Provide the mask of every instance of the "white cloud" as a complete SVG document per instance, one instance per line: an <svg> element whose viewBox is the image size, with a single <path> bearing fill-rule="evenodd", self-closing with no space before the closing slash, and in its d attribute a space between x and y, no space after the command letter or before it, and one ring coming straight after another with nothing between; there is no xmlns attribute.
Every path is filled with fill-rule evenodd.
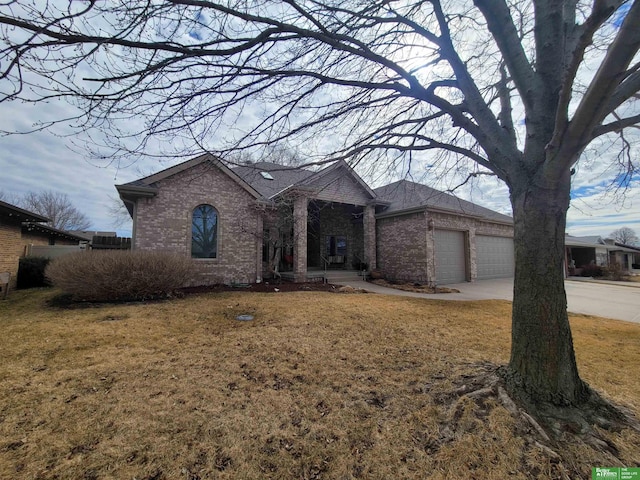
<svg viewBox="0 0 640 480"><path fill-rule="evenodd" d="M73 204L90 218L93 228L97 230L115 230L112 217L108 215L110 197L118 197L113 184L128 182L140 177L139 169L143 168L148 171L154 171L164 167L156 161L148 161L126 169L118 169L117 165L104 163L88 157L71 148L73 140L79 137L57 136L48 132L36 132L32 134L0 136L0 191L4 192L11 198L31 191L52 190L67 194ZM36 106L25 104L2 104L3 115L0 121L0 129L8 130L29 127L34 124L34 118L40 120L60 114L62 106L42 104ZM131 235L131 224L118 227L118 232L123 235ZM58 128L59 133L65 128Z"/></svg>
<svg viewBox="0 0 640 480"><path fill-rule="evenodd" d="M89 216L96 230L114 230L113 219L107 214L112 197L118 197L114 185L131 181L169 166L183 159L164 161L145 159L120 170L117 165L101 163L70 148L71 142L78 137L61 137L45 132L31 134L0 137L0 190L15 195L46 189L67 193L74 205ZM574 235L606 235L616 229L626 225L640 233L640 184L629 189L623 199L616 199L608 192L602 177L607 177L607 165L603 162L580 172L574 179L574 188L581 188L582 197L573 200L568 213L568 232ZM508 189L504 183L492 178L483 178L456 191L456 195L505 214L511 214ZM22 126L31 125L35 109L29 105L3 104L4 113L0 126L6 129L9 123ZM48 107L57 109L62 107L40 105L37 109L40 118L51 116L55 113L43 111ZM116 230L122 235L130 235L131 224L126 224ZM429 173L415 177L416 181L429 182ZM439 188L446 188L444 182L433 186Z"/></svg>

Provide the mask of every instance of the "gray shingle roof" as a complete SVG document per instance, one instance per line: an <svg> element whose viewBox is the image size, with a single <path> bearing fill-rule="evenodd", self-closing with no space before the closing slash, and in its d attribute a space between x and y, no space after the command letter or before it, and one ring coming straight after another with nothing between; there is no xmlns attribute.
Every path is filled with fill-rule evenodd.
<svg viewBox="0 0 640 480"><path fill-rule="evenodd" d="M601 236L583 236L577 237L578 236L565 235L565 245L578 246L583 245L587 246L591 246L600 245L604 246L605 244Z"/></svg>
<svg viewBox="0 0 640 480"><path fill-rule="evenodd" d="M206 154L151 175L117 187L121 194L124 187L140 188L142 193L136 191L130 194L137 196L146 194L142 189L155 189L157 181L207 161L211 161L230 175L240 184L254 195L269 199L278 193L292 186L304 186L307 181L314 181L318 177L330 172L342 165L349 168L344 162L331 165L320 171L314 171L296 167L288 167L268 162L260 162L228 168L214 157ZM376 203L389 205L382 214L398 212L423 207L448 211L452 213L474 216L496 222L512 224L514 219L507 216L421 184L403 180L372 190L356 175L355 176L370 194L374 193ZM263 176L261 172L268 172L271 178Z"/></svg>
<svg viewBox="0 0 640 480"><path fill-rule="evenodd" d="M389 206L383 213L400 212L422 207L445 210L455 213L480 217L488 220L512 224L513 220L511 216L504 215L489 209L461 199L453 195L445 193L427 186L406 180L402 180L374 189L377 199L388 202Z"/></svg>
<svg viewBox="0 0 640 480"><path fill-rule="evenodd" d="M261 194L264 198L269 198L287 188L302 181L307 178L313 175L313 171L292 167L286 167L272 163L266 162L258 162L249 165L234 167L230 169ZM262 176L261 172L268 172L274 180L267 179Z"/></svg>
<svg viewBox="0 0 640 480"><path fill-rule="evenodd" d="M38 214L34 212L29 211L3 201L0 201L0 216L15 219L14 221L48 222L50 220L44 216Z"/></svg>

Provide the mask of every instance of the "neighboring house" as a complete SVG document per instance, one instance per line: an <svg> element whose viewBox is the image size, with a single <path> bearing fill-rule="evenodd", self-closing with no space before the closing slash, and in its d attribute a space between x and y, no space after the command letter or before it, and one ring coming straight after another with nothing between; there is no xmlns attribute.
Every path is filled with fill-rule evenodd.
<svg viewBox="0 0 640 480"><path fill-rule="evenodd" d="M22 224L25 222L48 222L47 218L37 214L20 208L2 201L0 201L0 272L9 272L11 276L10 288L15 288L17 275L19 264L19 258L25 254L25 243L22 237Z"/></svg>
<svg viewBox="0 0 640 480"><path fill-rule="evenodd" d="M609 250L609 263L615 263L621 266L623 270L631 271L634 269L638 269L638 264L640 264L640 247L622 244L623 243L616 242L612 239L606 239Z"/></svg>
<svg viewBox="0 0 640 480"><path fill-rule="evenodd" d="M565 276L570 275L580 275L583 268L589 265L609 266L609 247L601 236L584 236L578 237L565 234Z"/></svg>
<svg viewBox="0 0 640 480"><path fill-rule="evenodd" d="M10 204L0 201L0 272L9 272L11 276L10 288L15 288L20 258L28 255L33 246L46 245L78 245L82 238L64 231L48 227L45 223L50 220L45 217Z"/></svg>
<svg viewBox="0 0 640 480"><path fill-rule="evenodd" d="M585 267L590 265L607 266L614 264L620 265L623 270L631 271L634 264L640 263L640 248L626 245L618 243L611 239L604 239L599 236L585 236L577 237L566 234L565 239L565 274L572 275L580 275Z"/></svg>
<svg viewBox="0 0 640 480"><path fill-rule="evenodd" d="M514 267L513 224L509 217L422 185L404 180L373 190L342 160L319 171L285 167L265 162L230 168L211 155L205 154L147 177L116 187L133 220L133 248L169 251L191 256L195 267L191 284L252 283L273 275L275 270L298 281L319 277L328 269L379 269L389 278L436 284L512 276Z"/></svg>
<svg viewBox="0 0 640 480"><path fill-rule="evenodd" d="M25 222L22 226L22 238L31 246L75 246L86 242L85 238L67 231L51 227L43 223L37 222ZM28 255L29 251L27 247L24 252Z"/></svg>

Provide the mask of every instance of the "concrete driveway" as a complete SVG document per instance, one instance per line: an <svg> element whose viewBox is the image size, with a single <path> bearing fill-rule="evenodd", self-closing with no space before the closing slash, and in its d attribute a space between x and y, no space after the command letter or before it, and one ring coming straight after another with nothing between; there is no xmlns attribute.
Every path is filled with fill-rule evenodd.
<svg viewBox="0 0 640 480"><path fill-rule="evenodd" d="M619 282L602 283L589 281L568 280L564 283L567 296L569 312L586 314L633 322L640 323L640 283ZM496 279L450 285L445 286L460 290L460 293L440 294L421 294L383 287L366 282L348 282L351 286L364 289L371 292L395 295L444 300L467 300L500 299L512 301L513 297L513 279Z"/></svg>

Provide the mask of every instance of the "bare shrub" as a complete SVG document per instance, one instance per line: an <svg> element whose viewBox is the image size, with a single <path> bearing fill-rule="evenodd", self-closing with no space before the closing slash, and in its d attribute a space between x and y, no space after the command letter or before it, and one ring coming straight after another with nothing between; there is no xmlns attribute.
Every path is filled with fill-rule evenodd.
<svg viewBox="0 0 640 480"><path fill-rule="evenodd" d="M598 265L592 264L582 266L581 277L602 277L605 273L603 267Z"/></svg>
<svg viewBox="0 0 640 480"><path fill-rule="evenodd" d="M92 251L92 252L72 254L55 259L46 269L46 275L54 285L72 296L74 300L97 301L137 300L161 297L169 295L175 290L183 286L189 277L191 266L190 258L167 252L133 251Z"/></svg>
<svg viewBox="0 0 640 480"><path fill-rule="evenodd" d="M621 281L627 279L627 271L623 269L622 265L616 262L612 262L604 271L604 275L607 279L617 281Z"/></svg>

